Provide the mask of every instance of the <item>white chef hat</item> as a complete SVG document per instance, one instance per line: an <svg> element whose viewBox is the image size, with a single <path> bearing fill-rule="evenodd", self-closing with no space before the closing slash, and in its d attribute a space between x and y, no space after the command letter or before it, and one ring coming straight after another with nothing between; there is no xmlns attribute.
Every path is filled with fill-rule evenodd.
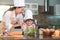
<svg viewBox="0 0 60 40"><path fill-rule="evenodd" d="M28 10L25 11L25 20L29 19L33 19L33 15L32 11L28 9Z"/></svg>
<svg viewBox="0 0 60 40"><path fill-rule="evenodd" d="M16 7L20 7L25 6L25 0L14 0L14 6Z"/></svg>

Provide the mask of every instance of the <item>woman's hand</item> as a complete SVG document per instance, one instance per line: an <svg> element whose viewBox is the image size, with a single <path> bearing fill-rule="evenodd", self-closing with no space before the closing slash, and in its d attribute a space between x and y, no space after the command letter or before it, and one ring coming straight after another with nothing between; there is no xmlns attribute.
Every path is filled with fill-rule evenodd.
<svg viewBox="0 0 60 40"><path fill-rule="evenodd" d="M18 27L20 25L16 24L14 25L11 26L13 27Z"/></svg>
<svg viewBox="0 0 60 40"><path fill-rule="evenodd" d="M23 25L23 22L18 22L18 25L21 26Z"/></svg>

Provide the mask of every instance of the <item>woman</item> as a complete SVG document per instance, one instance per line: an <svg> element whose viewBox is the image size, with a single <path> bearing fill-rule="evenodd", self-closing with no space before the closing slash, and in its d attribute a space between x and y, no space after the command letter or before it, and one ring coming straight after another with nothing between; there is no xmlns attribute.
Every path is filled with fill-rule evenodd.
<svg viewBox="0 0 60 40"><path fill-rule="evenodd" d="M23 22L23 15L22 15L24 8L25 5L24 0L17 0L19 1L15 0L14 1L14 7L11 8L4 13L3 18L3 22L5 22L7 27L7 31L8 29L10 31L12 27L15 27L22 26ZM23 3L20 3L21 2ZM22 4L22 5L21 6L21 4Z"/></svg>

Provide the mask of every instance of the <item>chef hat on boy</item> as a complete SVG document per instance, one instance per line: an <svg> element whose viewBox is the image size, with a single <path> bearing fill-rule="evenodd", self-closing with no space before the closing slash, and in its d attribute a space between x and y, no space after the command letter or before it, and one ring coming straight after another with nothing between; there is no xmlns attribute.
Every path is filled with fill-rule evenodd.
<svg viewBox="0 0 60 40"><path fill-rule="evenodd" d="M29 19L33 19L33 15L32 11L28 9L28 10L25 11L25 20Z"/></svg>

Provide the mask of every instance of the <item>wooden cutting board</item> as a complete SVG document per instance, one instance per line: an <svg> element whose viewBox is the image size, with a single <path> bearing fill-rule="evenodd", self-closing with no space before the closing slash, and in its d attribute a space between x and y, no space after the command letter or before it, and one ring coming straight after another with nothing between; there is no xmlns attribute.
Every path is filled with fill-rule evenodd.
<svg viewBox="0 0 60 40"><path fill-rule="evenodd" d="M9 35L22 35L22 31L18 32L10 32Z"/></svg>

